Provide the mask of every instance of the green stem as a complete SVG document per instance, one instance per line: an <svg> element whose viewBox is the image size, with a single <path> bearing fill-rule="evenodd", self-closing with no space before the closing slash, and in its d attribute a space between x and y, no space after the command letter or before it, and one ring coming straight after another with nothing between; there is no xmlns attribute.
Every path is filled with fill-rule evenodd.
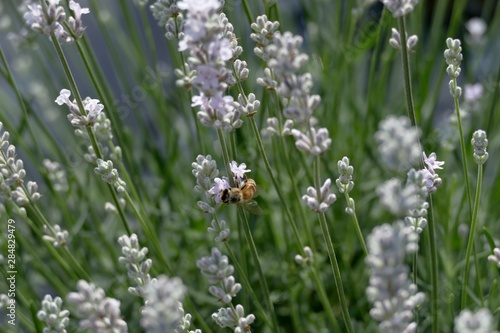
<svg viewBox="0 0 500 333"><path fill-rule="evenodd" d="M259 258L255 244L252 237L250 229L248 220L244 212L242 207L238 206L238 213L239 217L243 224L244 231L247 242L249 244L250 252L253 258L255 267L257 271L261 285L265 300L266 301L273 325L274 331L278 333L278 328L279 328L277 319L273 304L270 298L270 295L267 283L263 272L261 267ZM217 133L220 143L223 155L223 158L227 174L229 174L229 165L230 161L228 148L224 134L222 129L217 129ZM234 186L232 177L229 177L232 186Z"/></svg>
<svg viewBox="0 0 500 333"><path fill-rule="evenodd" d="M466 253L464 275L463 280L462 291L461 308L464 309L466 308L467 296L467 288L469 275L470 261L471 254L474 242L475 231L477 223L477 218L479 209L479 205L481 193L483 172L483 165L479 163L478 168L478 174L474 205L474 207L471 224L467 246Z"/></svg>
<svg viewBox="0 0 500 333"><path fill-rule="evenodd" d="M352 213L348 214L350 215L356 230L357 235L361 244L365 257L368 256L368 252L364 239L363 235L361 231L357 217L354 206L351 203L350 197L346 190L347 190L347 185L344 185L344 195L347 202L348 207L352 210Z"/></svg>
<svg viewBox="0 0 500 333"><path fill-rule="evenodd" d="M405 21L405 16L403 16L398 19L398 23L401 40L401 55L403 68L404 84L408 115L409 118L413 127L417 126L417 122L415 113L414 108L414 104L413 100L410 73L410 68L408 51L407 46L406 30Z"/></svg>
<svg viewBox="0 0 500 333"><path fill-rule="evenodd" d="M428 224L427 231L428 229L430 251L431 265L431 305L432 327L432 332L437 333L438 331L438 273L438 261L436 239L436 231L435 221L433 217L433 209L432 196L429 196Z"/></svg>
<svg viewBox="0 0 500 333"><path fill-rule="evenodd" d="M321 228L324 240L327 247L328 256L329 256L332 269L334 276L335 284L337 292L339 296L342 313L343 318L347 329L347 332L352 333L354 332L350 317L346 298L344 292L342 280L338 263L335 252L328 229L326 218L324 213L318 213Z"/></svg>
<svg viewBox="0 0 500 333"><path fill-rule="evenodd" d="M279 326L274 306L271 300L269 290L266 279L261 266L258 254L251 232L248 220L242 207L238 206L238 214L240 219L243 223L243 228L248 245L249 243L250 252L253 258L255 267L260 280L263 294L266 304L267 302L268 309L273 325L273 332L279 332Z"/></svg>
<svg viewBox="0 0 500 333"><path fill-rule="evenodd" d="M84 108L83 104L77 85L63 51L54 33L51 33L50 37L65 73L78 106L81 114L86 115L86 111ZM112 195L115 206L117 209L121 218L123 224L128 234L130 235L130 228L128 227L128 223L126 219L114 189L111 185L108 184L108 188ZM99 148L95 135L90 127L86 127L86 130L95 153L98 159L102 159L102 154Z"/></svg>

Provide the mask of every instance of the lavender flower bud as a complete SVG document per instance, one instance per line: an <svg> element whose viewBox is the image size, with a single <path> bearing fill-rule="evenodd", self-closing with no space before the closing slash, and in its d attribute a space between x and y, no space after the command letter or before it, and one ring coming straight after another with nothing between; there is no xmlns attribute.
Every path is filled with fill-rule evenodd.
<svg viewBox="0 0 500 333"><path fill-rule="evenodd" d="M493 254L488 256L488 261L492 262L493 263L499 268L500 268L500 248L497 248L497 247L493 249Z"/></svg>
<svg viewBox="0 0 500 333"><path fill-rule="evenodd" d="M338 161L338 170L340 175L338 179L336 180L336 184L341 194L342 193L348 193L352 190L354 186L354 182L352 180L352 176L354 171L353 167L349 165L350 161L349 161L348 157L344 157Z"/></svg>
<svg viewBox="0 0 500 333"><path fill-rule="evenodd" d="M401 37L399 32L396 28L392 28L392 36L389 40L389 44L393 47L398 50L401 50Z"/></svg>
<svg viewBox="0 0 500 333"><path fill-rule="evenodd" d="M70 312L66 310L62 310L62 305L63 301L60 297L56 297L53 299L51 295L46 295L41 303L42 308L37 314L38 319L45 322L46 327L44 328L44 332L65 333L67 332L65 328L69 323L69 316Z"/></svg>
<svg viewBox="0 0 500 333"><path fill-rule="evenodd" d="M51 242L54 247L59 247L59 246L63 247L67 245L68 239L68 231L61 229L61 227L57 224L50 228L46 225L44 225L43 230L45 234L42 238L42 239L46 241Z"/></svg>
<svg viewBox="0 0 500 333"><path fill-rule="evenodd" d="M229 263L228 257L222 254L218 249L214 247L211 252L211 257L203 257L197 261L196 265L204 276L207 277L209 284L215 284L221 282L227 277L231 276L234 271L234 267L231 265Z"/></svg>
<svg viewBox="0 0 500 333"><path fill-rule="evenodd" d="M334 193L330 193L331 180L327 179L320 189L319 194L314 187L308 187L306 195L302 196L302 200L308 205L311 210L322 213L326 211L330 205L336 201L336 197Z"/></svg>
<svg viewBox="0 0 500 333"><path fill-rule="evenodd" d="M215 239L216 242L224 242L228 240L230 232L230 229L226 227L227 225L226 221L222 220L220 220L218 224L216 220L212 220L211 225L208 229L209 232L215 233L218 235Z"/></svg>
<svg viewBox="0 0 500 333"><path fill-rule="evenodd" d="M488 143L486 132L482 130L478 130L474 132L471 142L474 149L474 153L473 155L475 162L479 165L484 164L487 160L489 156L487 151L486 150Z"/></svg>

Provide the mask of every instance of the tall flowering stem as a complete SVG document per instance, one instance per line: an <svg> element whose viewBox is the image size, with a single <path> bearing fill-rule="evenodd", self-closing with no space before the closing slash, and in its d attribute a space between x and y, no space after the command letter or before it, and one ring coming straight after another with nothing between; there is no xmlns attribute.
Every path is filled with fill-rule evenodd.
<svg viewBox="0 0 500 333"><path fill-rule="evenodd" d="M79 109L82 115L86 115L86 111L83 105L82 99L79 92L76 82L73 76L70 68L58 39L53 31L50 36L55 49L60 61L69 83ZM117 194L112 185L106 184L113 198L114 204L118 211L120 217L125 229L130 236L131 233L130 228L126 219L123 209L120 204ZM85 127L92 146L97 157L101 159L103 157L96 139L95 135L90 127Z"/></svg>
<svg viewBox="0 0 500 333"><path fill-rule="evenodd" d="M398 24L401 41L401 54L403 70L408 116L413 127L417 126L417 122L414 107L410 73L409 57L406 28L405 15L401 15L398 19ZM431 297L432 329L433 332L437 332L438 328L437 317L438 308L437 299L438 288L437 283L437 269L438 271L435 225L432 213L432 200L429 198L430 209L429 222L429 226L428 230L429 234L431 265ZM419 164L421 169L425 167L422 159L419 159Z"/></svg>
<svg viewBox="0 0 500 333"><path fill-rule="evenodd" d="M463 280L461 305L463 310L466 306L467 298L467 289L469 274L471 253L474 246L474 239L477 222L482 185L483 171L483 165L488 158L488 154L486 150L488 143L486 136L486 132L479 130L473 133L472 144L474 148L474 159L478 166L478 172L474 205L472 216L471 226L470 228L466 251L464 275Z"/></svg>
<svg viewBox="0 0 500 333"><path fill-rule="evenodd" d="M461 51L461 42L457 39L447 38L446 42L447 48L444 54L445 59L448 66L446 70L451 79L449 83L450 89L450 93L453 97L458 126L459 130L462 161L464 175L469 209L469 213L472 214L472 204L470 184L468 172L467 157L462 123L460 111L459 100L462 90L458 85L457 79L461 71L460 65L463 57Z"/></svg>
<svg viewBox="0 0 500 333"><path fill-rule="evenodd" d="M338 262L335 252L334 248L328 228L325 212L318 209L318 215L323 236L325 242L333 273L335 282L336 289L339 296L342 311L342 315L348 332L353 333L354 331L350 317L346 298L344 292L343 284ZM316 156L315 161L315 178L316 188L319 193L323 188L320 184L320 156Z"/></svg>

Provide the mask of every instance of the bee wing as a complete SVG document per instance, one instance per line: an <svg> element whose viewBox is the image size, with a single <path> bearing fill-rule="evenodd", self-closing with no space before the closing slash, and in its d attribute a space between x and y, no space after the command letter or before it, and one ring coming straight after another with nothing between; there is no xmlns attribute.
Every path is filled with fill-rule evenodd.
<svg viewBox="0 0 500 333"><path fill-rule="evenodd" d="M241 203L242 208L255 215L262 215L263 213L262 209L261 208L256 201L252 200L248 201L246 201Z"/></svg>

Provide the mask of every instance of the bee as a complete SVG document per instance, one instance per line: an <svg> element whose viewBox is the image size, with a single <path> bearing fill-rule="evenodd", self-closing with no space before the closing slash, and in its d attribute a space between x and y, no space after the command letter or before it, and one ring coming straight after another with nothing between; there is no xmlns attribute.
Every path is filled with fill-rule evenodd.
<svg viewBox="0 0 500 333"><path fill-rule="evenodd" d="M222 190L220 197L221 201L227 204L237 204L251 213L257 215L262 215L262 209L258 206L257 202L251 199L256 195L257 190L256 183L253 179L245 178L238 182L240 186Z"/></svg>

